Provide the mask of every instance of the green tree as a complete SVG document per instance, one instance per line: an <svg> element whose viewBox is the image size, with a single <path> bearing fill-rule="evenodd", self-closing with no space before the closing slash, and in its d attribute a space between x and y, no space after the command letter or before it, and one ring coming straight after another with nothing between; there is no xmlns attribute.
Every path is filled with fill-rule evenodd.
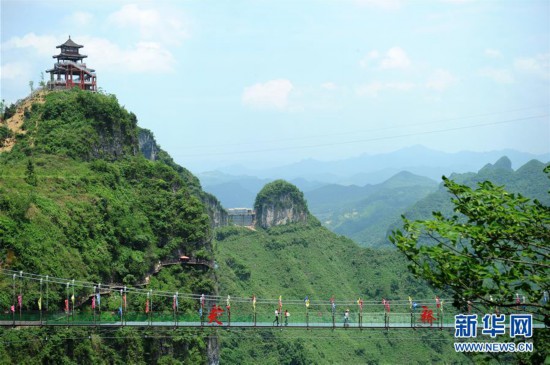
<svg viewBox="0 0 550 365"><path fill-rule="evenodd" d="M31 91L31 95L34 91L34 83L31 79L31 81L29 81L29 86Z"/></svg>
<svg viewBox="0 0 550 365"><path fill-rule="evenodd" d="M466 299L486 306L515 307L516 292L527 297L526 310L534 314L536 319L542 320L550 326L550 303L543 302L543 293L550 290L550 208L520 195L507 192L504 188L487 181L478 184L476 190L443 177L444 184L453 197L454 215L446 218L441 212L434 212L432 220L410 221L403 216L404 228L393 232L389 239L411 260L409 267L414 274L425 279L437 287L452 291L455 305L463 306ZM543 170L550 175L550 165Z"/></svg>
<svg viewBox="0 0 550 365"><path fill-rule="evenodd" d="M7 139L12 137L13 135L12 131L6 126L2 125L0 125L0 147L3 147Z"/></svg>
<svg viewBox="0 0 550 365"><path fill-rule="evenodd" d="M34 163L29 159L27 163L26 171L25 176L25 181L29 184L33 186L37 186L37 177L35 172Z"/></svg>

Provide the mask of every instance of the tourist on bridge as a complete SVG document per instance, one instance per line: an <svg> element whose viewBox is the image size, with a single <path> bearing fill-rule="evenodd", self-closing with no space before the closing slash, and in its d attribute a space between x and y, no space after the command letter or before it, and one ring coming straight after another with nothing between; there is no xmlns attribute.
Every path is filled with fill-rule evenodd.
<svg viewBox="0 0 550 365"><path fill-rule="evenodd" d="M344 315L344 327L349 327L349 308L347 308Z"/></svg>
<svg viewBox="0 0 550 365"><path fill-rule="evenodd" d="M273 326L276 322L277 327L278 325L279 327L279 312L277 308L275 311L275 318L273 322L272 323Z"/></svg>
<svg viewBox="0 0 550 365"><path fill-rule="evenodd" d="M285 310L284 316L285 318L285 326L288 326L288 319L290 315L291 314L287 311L289 310Z"/></svg>

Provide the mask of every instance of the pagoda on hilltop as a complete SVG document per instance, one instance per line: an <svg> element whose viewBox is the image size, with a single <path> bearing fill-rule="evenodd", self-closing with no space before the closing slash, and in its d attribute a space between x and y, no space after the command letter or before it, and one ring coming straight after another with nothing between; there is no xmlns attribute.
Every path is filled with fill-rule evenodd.
<svg viewBox="0 0 550 365"><path fill-rule="evenodd" d="M45 71L50 73L50 80L46 87L50 90L70 89L74 87L78 87L83 90L93 91L97 91L97 86L95 70L88 68L83 60L88 55L81 55L78 50L84 46L75 43L69 36L69 39L64 43L55 47L61 49L59 54L52 57L58 60L52 69Z"/></svg>

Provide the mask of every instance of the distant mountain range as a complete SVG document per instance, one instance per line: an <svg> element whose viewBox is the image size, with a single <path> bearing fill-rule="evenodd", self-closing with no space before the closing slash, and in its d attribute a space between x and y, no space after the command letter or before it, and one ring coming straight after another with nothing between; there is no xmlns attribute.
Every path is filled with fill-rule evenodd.
<svg viewBox="0 0 550 365"><path fill-rule="evenodd" d="M327 185L309 192L305 193L311 212L328 228L334 232L353 239L362 246L376 247L385 240L387 228L398 219L403 212L412 205L432 192L437 191L438 182L403 170L381 184L367 185L363 187L335 185Z"/></svg>
<svg viewBox="0 0 550 365"><path fill-rule="evenodd" d="M521 194L526 197L532 199L536 199L546 206L550 206L550 195L549 193L550 185L548 177L543 171L548 162L544 163L533 159L515 170L513 170L511 160L504 156L493 164L487 164L476 173L453 174L449 177L459 183L475 188L477 183L488 180L497 185L504 186L507 191ZM437 190L424 197L402 212L409 220L423 220L432 218L432 212L438 211L448 216L455 214L451 200L451 196L441 183ZM393 230L402 226L402 220L396 216L396 220L388 226L386 234L389 234ZM372 246L383 247L393 247L387 239L385 239Z"/></svg>
<svg viewBox="0 0 550 365"><path fill-rule="evenodd" d="M407 171L415 175L423 176L439 182L443 174L447 176L453 173L464 173L477 171L487 164L497 160L503 156L507 156L515 169L534 159L544 162L550 161L550 153L537 155L509 149L497 151L483 152L464 151L455 153L448 153L434 150L421 146L414 146L385 154L371 155L365 154L357 157L335 161L321 161L310 159L296 163L279 167L267 169L253 169L241 166L234 166L221 169L217 171L207 172L197 174L205 190L215 195L221 202L224 207L251 207L258 192L267 183L276 179L284 179L292 183L305 193L328 184L364 186L368 184L380 184L401 171Z"/></svg>
<svg viewBox="0 0 550 365"><path fill-rule="evenodd" d="M331 231L351 238L361 245L368 247L393 247L387 239L388 232L401 226L401 215L405 214L409 219L430 219L433 211L439 211L447 215L453 215L453 207L449 195L443 186L430 179L406 172L400 172L381 184L367 185L363 187L334 185L327 185L309 192L305 193L311 212ZM521 194L532 199L537 199L545 205L550 205L549 180L543 170L546 164L533 159L514 171L510 159L504 155L493 164L486 164L476 173L451 174L450 178L460 183L474 187L478 182L489 180L498 185L504 185L508 191Z"/></svg>

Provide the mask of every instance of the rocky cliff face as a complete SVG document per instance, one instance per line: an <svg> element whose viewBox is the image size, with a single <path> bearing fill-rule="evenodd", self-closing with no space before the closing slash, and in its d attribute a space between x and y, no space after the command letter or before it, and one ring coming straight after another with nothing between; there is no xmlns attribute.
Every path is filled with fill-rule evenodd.
<svg viewBox="0 0 550 365"><path fill-rule="evenodd" d="M158 156L159 148L157 144L151 131L144 129L140 129L138 135L139 148L142 154L148 159L152 161L156 161Z"/></svg>
<svg viewBox="0 0 550 365"><path fill-rule="evenodd" d="M254 206L256 213L256 225L265 228L297 222L304 222L308 219L309 212L302 192L293 185L283 180L277 180L268 184L259 192Z"/></svg>
<svg viewBox="0 0 550 365"><path fill-rule="evenodd" d="M211 224L213 228L221 227L228 225L229 219L227 211L224 209L218 199L214 196L205 192L201 197L201 199L206 206L209 215L211 220Z"/></svg>
<svg viewBox="0 0 550 365"><path fill-rule="evenodd" d="M114 126L107 130L97 130L97 141L91 145L91 152L90 157L93 159L97 158L118 159L129 153L136 156L137 152L136 140L132 136L131 132L126 129L125 126Z"/></svg>

